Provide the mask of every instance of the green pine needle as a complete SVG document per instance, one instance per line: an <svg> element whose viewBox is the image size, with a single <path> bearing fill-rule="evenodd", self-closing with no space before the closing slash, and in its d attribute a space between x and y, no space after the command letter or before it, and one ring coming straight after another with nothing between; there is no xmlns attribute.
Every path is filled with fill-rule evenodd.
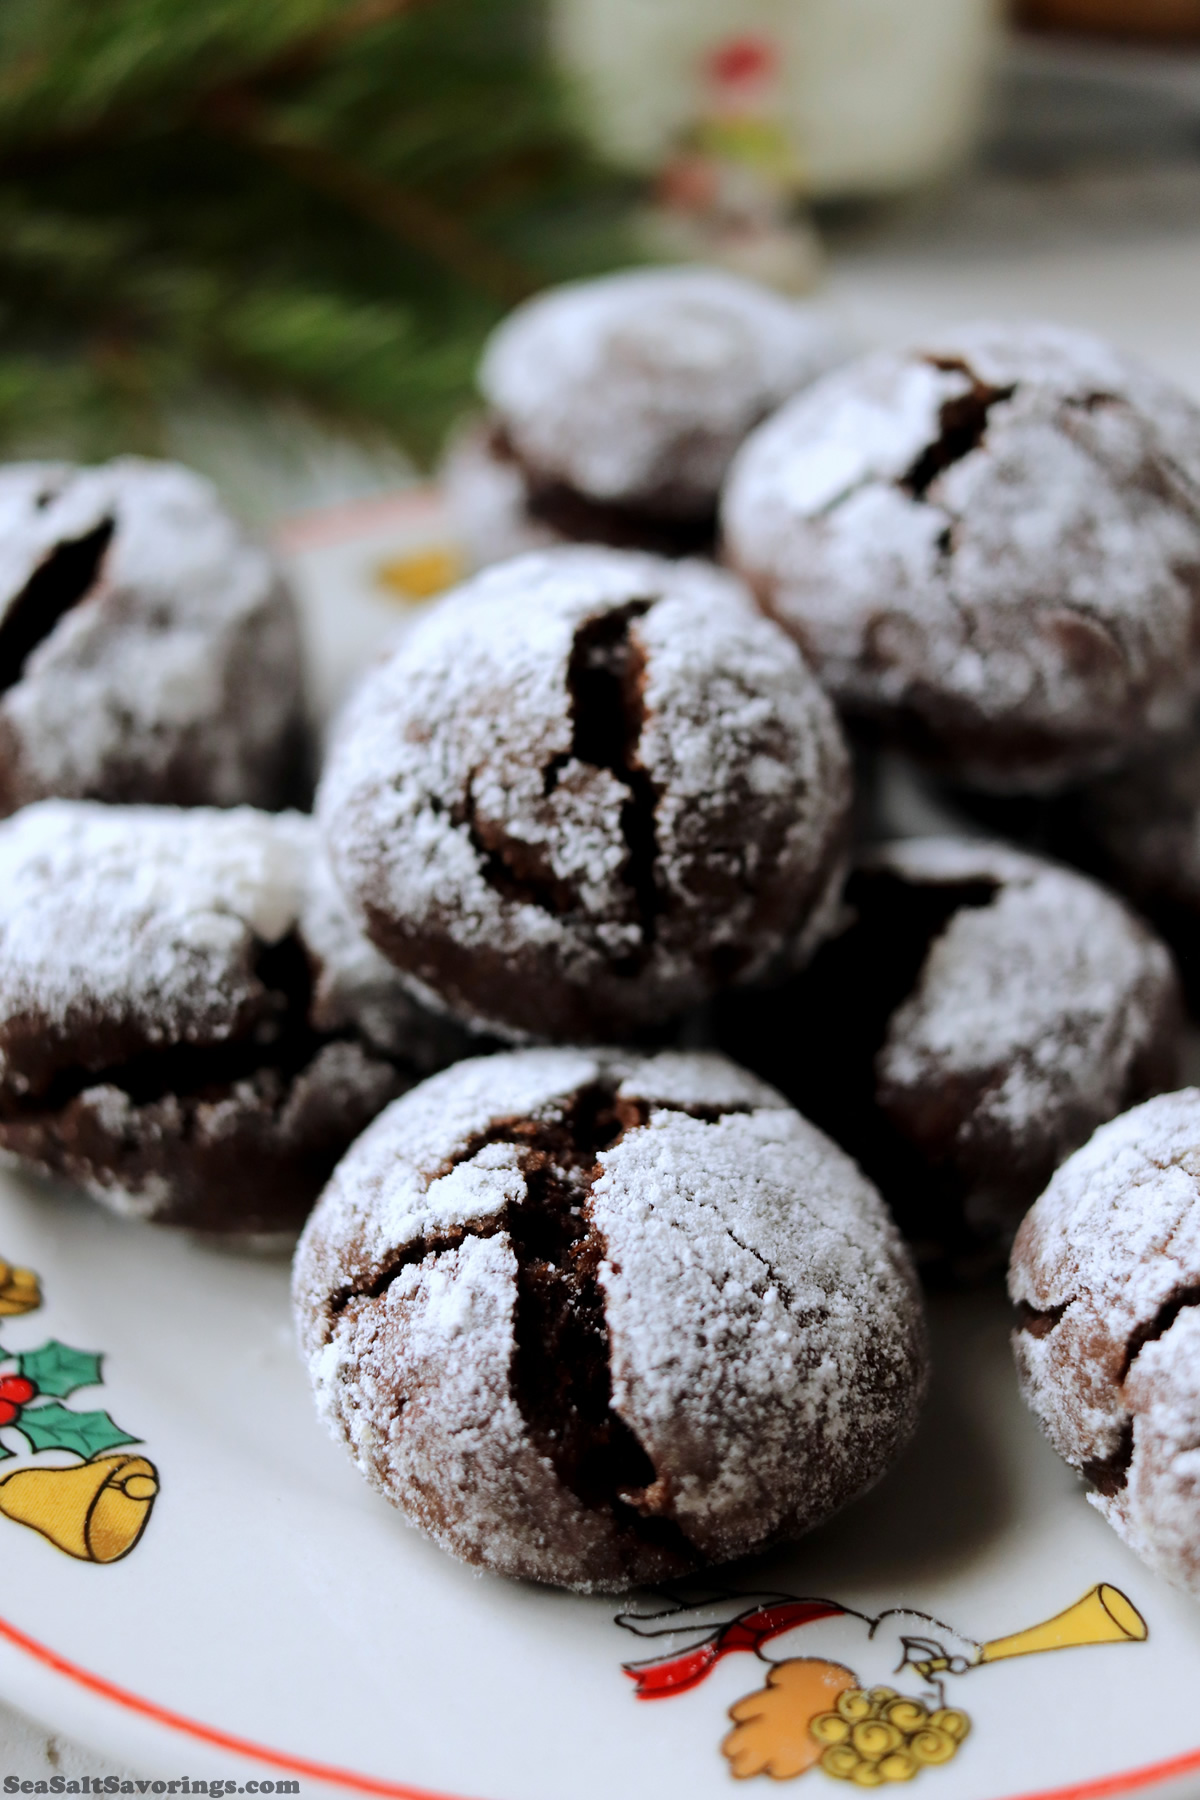
<svg viewBox="0 0 1200 1800"><path fill-rule="evenodd" d="M170 409L207 386L252 397L285 398L343 426L384 429L421 460L433 458L449 424L470 402L472 373L484 335L515 299L547 282L628 260L628 190L577 142L525 0L193 0L7 0L0 12L0 455L56 452L89 457L160 447Z"/></svg>

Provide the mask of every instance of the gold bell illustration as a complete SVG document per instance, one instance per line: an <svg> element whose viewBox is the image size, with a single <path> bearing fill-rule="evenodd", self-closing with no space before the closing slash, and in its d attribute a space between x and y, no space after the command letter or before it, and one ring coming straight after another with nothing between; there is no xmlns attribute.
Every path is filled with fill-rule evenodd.
<svg viewBox="0 0 1200 1800"><path fill-rule="evenodd" d="M35 1272L23 1267L15 1267L0 1257L0 1317L18 1316L37 1309L41 1303L40 1283Z"/></svg>
<svg viewBox="0 0 1200 1800"><path fill-rule="evenodd" d="M1094 1587L1078 1601L1053 1617L1025 1630L987 1642L982 1646L980 1660L984 1663L1062 1648L1121 1641L1144 1641L1149 1633L1145 1620L1127 1596L1110 1584L1102 1583Z"/></svg>
<svg viewBox="0 0 1200 1800"><path fill-rule="evenodd" d="M118 1454L97 1457L73 1467L25 1468L0 1481L0 1513L37 1531L67 1553L82 1560L105 1564L121 1559L133 1549L143 1533L159 1487L157 1470L151 1462L138 1455Z"/></svg>

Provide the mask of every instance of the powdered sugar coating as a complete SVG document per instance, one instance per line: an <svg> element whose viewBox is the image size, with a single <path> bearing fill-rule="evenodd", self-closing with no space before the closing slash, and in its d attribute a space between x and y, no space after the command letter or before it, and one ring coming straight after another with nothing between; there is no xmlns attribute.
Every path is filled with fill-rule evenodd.
<svg viewBox="0 0 1200 1800"><path fill-rule="evenodd" d="M1187 716L1197 684L1196 568L1200 560L1200 411L1182 393L1096 338L1056 327L978 325L946 334L908 353L876 353L824 378L753 433L732 466L722 505L728 558L799 640L836 698L982 786L1015 790L1048 788L1117 760L1140 742L1179 728Z"/></svg>
<svg viewBox="0 0 1200 1800"><path fill-rule="evenodd" d="M303 1180L293 1164L309 1157L319 1186L321 1157L332 1138L328 1168L356 1130L405 1085L465 1049L466 1039L420 1013L389 966L352 926L326 867L314 821L299 814L114 806L52 799L29 806L0 825L0 1143L42 1166L64 1170L119 1209L213 1225L223 1199L197 1171L207 1158L241 1157L269 1190L273 1162L283 1193L263 1196L263 1209L303 1217L315 1188L298 1201L290 1188ZM169 1082L170 1058L189 1045L203 1060L178 1076L201 1083L197 1094ZM293 939L297 946L290 971L270 972L267 953ZM162 1059L163 1085L139 1059L149 1052ZM211 1060L224 1046L232 1058L227 1068Z"/></svg>
<svg viewBox="0 0 1200 1800"><path fill-rule="evenodd" d="M677 1544L686 1541L688 1562L720 1561L807 1529L876 1479L912 1428L925 1377L924 1332L913 1272L876 1194L851 1162L761 1083L715 1055L666 1054L651 1059L569 1049L515 1052L456 1065L388 1108L343 1159L300 1241L293 1278L297 1320L320 1412L369 1480L448 1551L485 1567L579 1589L614 1589L677 1569ZM612 1505L581 1497L539 1441L520 1386L522 1237L514 1222L530 1201L532 1124L553 1133L592 1090L626 1110L624 1129L598 1156L581 1192L609 1342L612 1409L649 1456L653 1479L623 1506L651 1524L642 1538Z"/></svg>
<svg viewBox="0 0 1200 1800"><path fill-rule="evenodd" d="M1015 1303L1030 1310L1013 1340L1023 1393L1059 1454L1094 1483L1089 1498L1129 1545L1165 1577L1200 1598L1200 1316L1194 1308L1200 1293L1200 1090L1190 1088L1150 1100L1104 1126L1063 1165L1024 1222L1014 1247L1009 1286Z"/></svg>
<svg viewBox="0 0 1200 1800"><path fill-rule="evenodd" d="M1054 864L997 846L947 838L903 841L871 857L868 866L894 872L921 886L995 882L996 892L988 904L962 906L930 947L916 988L892 1016L877 1063L881 1104L920 1141L927 1132L940 1157L949 1154L984 1186L993 1170L1006 1182L1052 1165L1137 1093L1151 1063L1172 1067L1178 1056L1181 1017L1174 971L1168 950L1127 908L1095 883Z"/></svg>
<svg viewBox="0 0 1200 1800"><path fill-rule="evenodd" d="M303 901L306 861L305 826L298 815L275 816L244 809L111 808L92 802L50 800L28 807L0 826L0 1013L7 1021L36 1020L39 1043L22 1040L19 1058L0 1048L0 1083L19 1092L37 1083L34 1068L49 1067L77 1034L81 1018L99 1014L122 1036L132 1027L144 1046L180 1041L218 1041L237 1032L256 985L251 965L254 943L274 944L294 927Z"/></svg>
<svg viewBox="0 0 1200 1800"><path fill-rule="evenodd" d="M751 980L777 963L800 958L827 921L848 801L847 759L831 709L784 633L756 616L740 586L711 566L596 548L566 547L524 557L485 572L444 600L360 687L332 747L317 802L335 871L373 938L416 986L459 1015L516 1037L613 1037L662 1020L732 979Z"/></svg>
<svg viewBox="0 0 1200 1800"><path fill-rule="evenodd" d="M73 547L111 530L90 585L34 647L0 698L0 806L7 810L51 794L133 801L282 805L295 786L301 750L302 685L298 622L294 606L267 554L244 538L204 479L177 465L125 457L91 469L37 463L0 469L0 643L29 583L70 562Z"/></svg>
<svg viewBox="0 0 1200 1800"><path fill-rule="evenodd" d="M1173 963L1163 943L1115 897L1079 874L997 843L946 835L897 841L858 852L842 894L843 922L803 971L779 988L723 996L713 1014L718 1045L779 1087L796 1107L851 1154L879 1189L918 1260L937 1284L971 1282L1006 1263L1014 1231L1061 1161L1109 1117L1179 1082L1183 1046L1182 1007Z"/></svg>
<svg viewBox="0 0 1200 1800"><path fill-rule="evenodd" d="M479 385L523 462L593 498L684 516L710 511L731 455L753 425L838 359L838 339L817 311L722 270L672 267L630 270L552 289L519 306L495 331L484 354Z"/></svg>

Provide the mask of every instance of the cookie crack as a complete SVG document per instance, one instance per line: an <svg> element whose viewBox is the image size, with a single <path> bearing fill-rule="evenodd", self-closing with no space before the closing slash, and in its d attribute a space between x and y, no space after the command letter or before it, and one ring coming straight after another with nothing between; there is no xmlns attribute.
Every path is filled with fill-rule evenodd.
<svg viewBox="0 0 1200 1800"><path fill-rule="evenodd" d="M981 446L985 438L992 408L1013 397L1017 386L995 387L980 380L965 361L951 357L926 357L925 361L939 371L964 375L972 383L966 393L948 398L939 409L939 435L921 453L898 484L915 499L924 500L935 480L950 467Z"/></svg>
<svg viewBox="0 0 1200 1800"><path fill-rule="evenodd" d="M1200 1283L1193 1282L1180 1285L1167 1296L1149 1321L1135 1328L1128 1340L1120 1374L1120 1381L1124 1382L1145 1346L1162 1338L1172 1327L1182 1312L1200 1303Z"/></svg>
<svg viewBox="0 0 1200 1800"><path fill-rule="evenodd" d="M508 1229L508 1210L504 1207L490 1217L450 1226L439 1232L424 1233L414 1238L400 1251L386 1261L371 1280L354 1286L343 1286L334 1291L328 1302L328 1313L331 1320L339 1319L353 1303L379 1300L407 1268L419 1265L427 1259L455 1251L469 1239L486 1240Z"/></svg>
<svg viewBox="0 0 1200 1800"><path fill-rule="evenodd" d="M636 756L645 720L644 698L645 656L631 627L656 603L648 596L584 622L575 633L566 678L570 707L571 745L548 760L542 772L543 798L552 798L567 767L574 762L610 773L627 792L618 818L625 851L620 876L630 896L640 942L612 965L615 974L634 975L642 969L654 943L662 901L658 882L657 787ZM575 883L556 875L545 849L511 836L501 825L480 815L475 789L476 771L470 772L463 801L451 809L452 823L465 828L484 880L507 902L531 904L558 918L577 909L580 900Z"/></svg>
<svg viewBox="0 0 1200 1800"><path fill-rule="evenodd" d="M1072 1301L1068 1300L1046 1308L1037 1308L1025 1301L1017 1302L1018 1320L1018 1330L1035 1339L1044 1338L1057 1328Z"/></svg>
<svg viewBox="0 0 1200 1800"><path fill-rule="evenodd" d="M858 1084L870 1090L868 1105L878 1098L877 1060L884 1049L894 1014L918 993L931 954L961 912L986 909L997 900L1003 885L998 879L982 877L940 882L916 882L891 872L865 870L852 875L846 889L846 903L854 916L852 927L834 945L835 952L856 964L854 980L847 985L862 1009L854 1040L861 1045ZM870 970L862 964L863 950L869 946L873 953Z"/></svg>
<svg viewBox="0 0 1200 1800"><path fill-rule="evenodd" d="M561 916L577 905L578 897L573 884L557 876L547 865L544 854L533 846L511 836L497 823L478 817L474 770L468 780L463 802L451 809L451 822L465 828L483 878L503 898L515 904L531 904L555 916Z"/></svg>
<svg viewBox="0 0 1200 1800"><path fill-rule="evenodd" d="M52 633L64 615L87 596L95 586L103 557L115 530L115 520L107 517L83 536L56 544L10 603L0 623L0 693L9 689L21 679L30 655Z"/></svg>
<svg viewBox="0 0 1200 1800"><path fill-rule="evenodd" d="M597 1081L578 1089L555 1118L498 1118L428 1175L430 1185L496 1143L515 1146L526 1191L522 1199L499 1208L494 1215L414 1238L380 1267L369 1281L338 1290L328 1301L331 1324L355 1301L378 1301L406 1268L457 1249L465 1240L507 1234L517 1267L510 1386L532 1444L552 1466L559 1481L586 1509L607 1514L625 1539L655 1546L682 1571L698 1564L699 1553L670 1513L671 1489L630 1426L614 1411L612 1386L611 1343L599 1273L608 1248L592 1214L592 1187L602 1171L600 1156L659 1111L683 1112L709 1123L747 1106L676 1105L624 1098L613 1081Z"/></svg>
<svg viewBox="0 0 1200 1800"><path fill-rule="evenodd" d="M1126 1417L1121 1426L1116 1446L1106 1457L1086 1460L1081 1466L1081 1474L1093 1489L1104 1498L1112 1498L1126 1487L1134 1449L1134 1431L1132 1418Z"/></svg>
<svg viewBox="0 0 1200 1800"><path fill-rule="evenodd" d="M793 1303L794 1297L787 1282L783 1279L770 1259L754 1247L743 1240L732 1228L727 1226L726 1232L731 1241L740 1249L754 1259L762 1266L788 1312L793 1314Z"/></svg>
<svg viewBox="0 0 1200 1800"><path fill-rule="evenodd" d="M655 941L662 902L658 879L657 788L636 754L645 723L645 652L632 628L656 603L648 596L586 621L576 631L567 670L572 736L570 753L553 759L544 772L544 792L553 794L563 767L572 760L609 772L627 790L618 821L626 851L621 875L631 894L641 941L636 951L614 963L615 973L637 973Z"/></svg>

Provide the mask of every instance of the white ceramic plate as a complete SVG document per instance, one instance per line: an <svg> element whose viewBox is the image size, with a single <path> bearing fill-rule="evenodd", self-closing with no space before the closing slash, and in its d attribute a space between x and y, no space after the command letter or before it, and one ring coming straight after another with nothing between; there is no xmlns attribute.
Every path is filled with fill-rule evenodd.
<svg viewBox="0 0 1200 1800"><path fill-rule="evenodd" d="M367 1489L317 1423L292 1342L285 1265L241 1259L104 1213L81 1198L0 1173L0 1258L36 1273L39 1289L0 1279L0 1500L0 1694L49 1726L158 1781L298 1782L301 1794L361 1792L412 1800L692 1800L786 1789L818 1799L856 1790L818 1767L786 1776L812 1747L804 1669L820 1659L968 1717L970 1730L951 1759L914 1777L928 1800L1100 1800L1133 1793L1200 1795L1200 1609L1153 1578L1116 1540L1042 1439L1017 1397L1001 1302L964 1297L935 1308L936 1390L916 1443L876 1492L791 1551L722 1572L718 1583L685 1593L591 1601L472 1575L423 1541ZM315 710L326 716L361 663L397 636L454 560L436 497L424 492L302 521L284 542L321 675ZM977 1649L1082 1603L1062 1623L1027 1639L1025 1654L977 1661ZM651 1662L659 1698L641 1699L623 1664ZM942 1652L970 1666L934 1679L910 1666ZM691 1601L707 1605L648 1626L644 1616ZM903 1638L930 1640L897 1672Z"/></svg>
<svg viewBox="0 0 1200 1800"><path fill-rule="evenodd" d="M827 1657L905 1695L939 1698L911 1666L892 1674L901 1637L926 1637L951 1655L1035 1625L1109 1583L1057 1631L1069 1643L944 1675L944 1702L970 1716L970 1732L952 1760L915 1777L930 1800L995 1800L1200 1791L1200 1610L1150 1575L1115 1539L1038 1433L1017 1397L1000 1302L961 1298L936 1307L937 1384L926 1422L899 1467L868 1497L794 1549L722 1572L719 1618L770 1605L776 1637L743 1627L705 1678L686 1690L642 1701L622 1664L691 1648L711 1622L705 1613L689 1638L646 1638L617 1623L619 1612L665 1610L666 1596L586 1600L473 1575L427 1544L371 1493L317 1423L291 1338L286 1265L239 1258L104 1213L83 1198L0 1176L0 1254L40 1277L41 1306L0 1321L3 1348L45 1385L21 1416L65 1447L33 1450L15 1422L2 1427L1 1506L0 1690L19 1707L123 1764L164 1779L299 1780L301 1794L323 1789L475 1800L705 1800L737 1791L723 1747L730 1707L766 1689L771 1660ZM750 1721L736 1746L741 1760L783 1753L807 1724L790 1712L784 1671L766 1723ZM794 1778L804 1795L854 1792L818 1767ZM104 1414L137 1443L106 1445L111 1430L94 1417L76 1437L67 1414ZM816 1597L849 1611L803 1624L795 1602ZM883 1622L871 1637L868 1621L899 1607L930 1617ZM114 1499L111 1487L132 1467L134 1495ZM1143 1642L1124 1634L1137 1613L1149 1629ZM745 1780L749 1792L776 1790L763 1774Z"/></svg>

